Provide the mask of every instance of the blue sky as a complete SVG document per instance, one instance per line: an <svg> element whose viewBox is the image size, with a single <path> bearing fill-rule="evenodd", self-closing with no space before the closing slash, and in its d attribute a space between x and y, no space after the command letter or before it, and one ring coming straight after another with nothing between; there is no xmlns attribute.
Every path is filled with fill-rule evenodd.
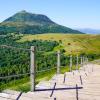
<svg viewBox="0 0 100 100"><path fill-rule="evenodd" d="M89 28L100 29L100 0L0 0L0 22L11 16L17 12L23 10L25 10L34 13L42 14L46 15L54 21L58 23L59 24L64 25L71 28Z"/></svg>

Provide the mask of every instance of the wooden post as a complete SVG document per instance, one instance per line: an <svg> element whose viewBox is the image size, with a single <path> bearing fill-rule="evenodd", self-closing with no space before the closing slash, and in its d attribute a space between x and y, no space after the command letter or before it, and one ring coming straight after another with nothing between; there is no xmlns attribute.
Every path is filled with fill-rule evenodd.
<svg viewBox="0 0 100 100"><path fill-rule="evenodd" d="M74 77L74 73L73 71L73 75Z"/></svg>
<svg viewBox="0 0 100 100"><path fill-rule="evenodd" d="M70 55L70 73L72 70L72 55Z"/></svg>
<svg viewBox="0 0 100 100"><path fill-rule="evenodd" d="M78 95L78 85L76 83L76 100L79 100Z"/></svg>
<svg viewBox="0 0 100 100"><path fill-rule="evenodd" d="M75 59L77 59L76 66L76 70L78 70L79 63L79 59L77 54L77 58Z"/></svg>
<svg viewBox="0 0 100 100"><path fill-rule="evenodd" d="M20 92L17 98L15 99L18 100L19 100L23 92Z"/></svg>
<svg viewBox="0 0 100 100"><path fill-rule="evenodd" d="M55 83L50 96L51 98L53 94L56 86L56 81Z"/></svg>
<svg viewBox="0 0 100 100"><path fill-rule="evenodd" d="M92 67L92 73L93 71L93 65Z"/></svg>
<svg viewBox="0 0 100 100"><path fill-rule="evenodd" d="M84 55L82 58L83 66L84 64Z"/></svg>
<svg viewBox="0 0 100 100"><path fill-rule="evenodd" d="M84 57L84 64L86 64L86 57Z"/></svg>
<svg viewBox="0 0 100 100"><path fill-rule="evenodd" d="M60 51L58 51L57 54L57 74L60 74Z"/></svg>
<svg viewBox="0 0 100 100"><path fill-rule="evenodd" d="M53 99L56 100L56 98Z"/></svg>
<svg viewBox="0 0 100 100"><path fill-rule="evenodd" d="M81 68L83 64L82 56L81 57Z"/></svg>
<svg viewBox="0 0 100 100"><path fill-rule="evenodd" d="M88 62L88 57L86 57L86 65Z"/></svg>
<svg viewBox="0 0 100 100"><path fill-rule="evenodd" d="M87 64L89 60L88 61L88 56L87 59Z"/></svg>
<svg viewBox="0 0 100 100"><path fill-rule="evenodd" d="M86 64L86 57L84 57L84 64Z"/></svg>
<svg viewBox="0 0 100 100"><path fill-rule="evenodd" d="M83 83L81 75L80 74L80 80L82 86L83 84Z"/></svg>
<svg viewBox="0 0 100 100"><path fill-rule="evenodd" d="M64 78L63 83L65 83L66 78L66 74L64 74Z"/></svg>
<svg viewBox="0 0 100 100"><path fill-rule="evenodd" d="M84 74L87 76L87 73Z"/></svg>
<svg viewBox="0 0 100 100"><path fill-rule="evenodd" d="M83 55L82 59L83 63L84 72L85 70L85 65L84 67L85 63L85 57Z"/></svg>
<svg viewBox="0 0 100 100"><path fill-rule="evenodd" d="M33 46L31 46L31 52L30 59L31 57L30 62L30 75L31 87L31 92L34 92L35 90L35 66L36 68L35 63L35 47Z"/></svg>

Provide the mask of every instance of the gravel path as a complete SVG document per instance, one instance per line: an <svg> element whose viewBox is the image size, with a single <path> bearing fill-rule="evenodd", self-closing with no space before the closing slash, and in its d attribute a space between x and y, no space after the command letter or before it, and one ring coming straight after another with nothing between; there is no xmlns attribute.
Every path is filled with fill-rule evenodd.
<svg viewBox="0 0 100 100"><path fill-rule="evenodd" d="M87 64L89 65L84 65L79 71L67 72L64 74L55 75L51 80L47 81L43 81L36 85L36 89L42 91L37 91L33 93L31 92L26 93L22 93L19 100L100 100L100 65L92 64ZM6 90L2 93L0 93L0 100L16 100L16 99L20 93L21 92L18 92L10 90ZM51 91L54 87L55 84L55 90L53 92ZM78 86L78 89L76 89L76 86ZM55 98L57 99L54 99Z"/></svg>

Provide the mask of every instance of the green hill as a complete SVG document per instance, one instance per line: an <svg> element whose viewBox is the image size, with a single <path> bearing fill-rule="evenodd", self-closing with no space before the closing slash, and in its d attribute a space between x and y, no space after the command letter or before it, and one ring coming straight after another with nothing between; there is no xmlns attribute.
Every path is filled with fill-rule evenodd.
<svg viewBox="0 0 100 100"><path fill-rule="evenodd" d="M76 33L78 33L76 34L82 33L76 30L71 29L67 27L60 25L59 25L51 20L46 16L41 14L34 14L24 11L20 11L22 12L19 12L5 20L1 23L0 24L0 34L14 33L12 32L17 33L30 34L34 34L49 33L74 33L72 34Z"/></svg>
<svg viewBox="0 0 100 100"><path fill-rule="evenodd" d="M87 56L89 57L89 61L96 60L96 62L99 62L99 60L97 61L96 59L100 58L100 35L95 35L77 34L56 34L50 33L48 34L41 34L35 35L23 34L17 35L19 34L9 34L0 37L0 45L6 45L10 45L10 48L7 48L7 46L1 47L3 46L0 46L0 73L2 76L2 77L14 75L23 74L23 76L16 77L7 79L0 79L0 91L4 90L5 89L11 89L19 91L23 91L26 92L30 90L30 80L29 75L25 75L25 73L30 73L30 66L29 68L30 62L30 50L29 52L25 50L26 47L26 49L30 49L31 46L35 46L36 48L36 71L42 71L36 74L36 84L42 80L47 80L51 78L56 72L56 69L54 69L57 65L57 56L55 51L61 50L61 70L60 68L61 73L65 73L65 72L70 70L69 64L70 58L69 59L69 54L73 54L73 64L72 69L75 70L76 68L76 54L79 54L79 56L83 56L81 55ZM42 72L44 70L48 70L48 71L44 72ZM16 48L11 48L11 46L16 47ZM24 48L24 49L19 49L17 48ZM53 70L49 70L47 69L51 69ZM80 66L81 65L77 66L80 67ZM80 58L79 61L80 63Z"/></svg>
<svg viewBox="0 0 100 100"><path fill-rule="evenodd" d="M59 42L59 46L55 47L54 51L55 50L59 49L63 49L65 50L67 54L78 54L76 53L80 54L84 53L82 54L100 54L100 35L83 34L57 34L49 33L51 34L46 34L30 35L25 35L17 42L20 42L31 41L35 39L35 40L39 39L37 40L46 40L57 41Z"/></svg>

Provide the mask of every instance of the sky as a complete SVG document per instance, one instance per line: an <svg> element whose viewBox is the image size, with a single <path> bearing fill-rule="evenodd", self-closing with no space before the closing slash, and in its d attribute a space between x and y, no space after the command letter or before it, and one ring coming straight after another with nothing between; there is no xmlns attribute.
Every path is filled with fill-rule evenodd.
<svg viewBox="0 0 100 100"><path fill-rule="evenodd" d="M0 22L1 22L7 18L22 10L27 10L25 11L30 12L38 14L42 14L47 15L50 19L59 24L72 28L87 28L100 29L100 0L0 0Z"/></svg>

